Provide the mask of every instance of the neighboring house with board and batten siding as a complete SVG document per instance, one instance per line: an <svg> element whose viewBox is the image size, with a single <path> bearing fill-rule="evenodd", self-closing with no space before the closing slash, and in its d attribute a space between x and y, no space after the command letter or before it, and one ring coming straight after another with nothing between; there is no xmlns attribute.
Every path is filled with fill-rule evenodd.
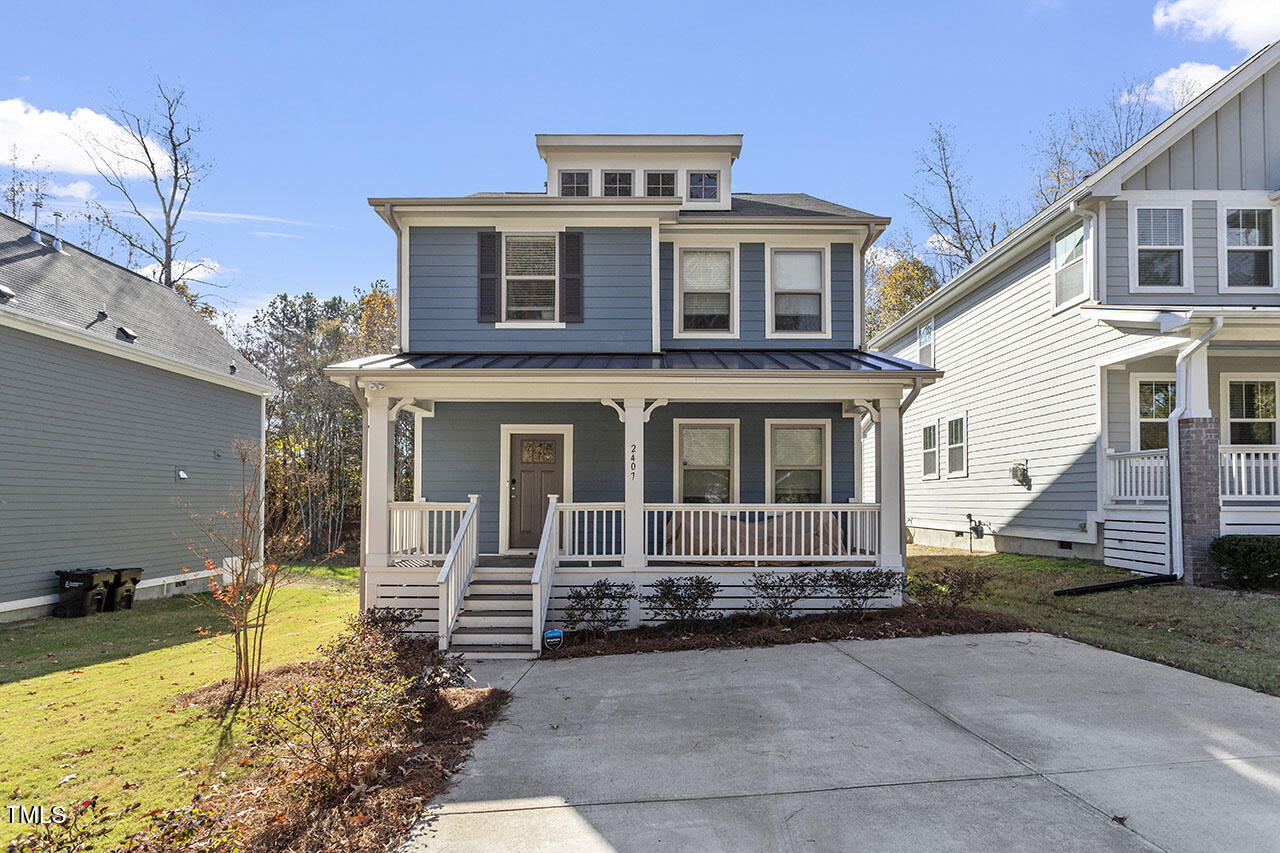
<svg viewBox="0 0 1280 853"><path fill-rule="evenodd" d="M1221 533L1280 533L1280 411L1280 258L1276 231L1280 209L1280 46L1271 44L1029 221L871 342L872 350L938 367L947 377L924 391L904 419L906 520L914 542L1099 559L1138 572L1178 574L1193 582L1214 580L1207 544ZM870 441L864 461L869 479L876 469Z"/></svg>
<svg viewBox="0 0 1280 853"><path fill-rule="evenodd" d="M397 238L400 350L327 368L332 380L349 386L367 413L361 592L365 606L416 606L423 630L439 632L443 645L478 655L533 655L541 645L543 627L558 622L569 590L605 577L646 587L664 575L712 574L723 586L717 609L742 609L745 580L762 566L817 565L903 569L900 417L915 393L939 372L863 349L863 258L889 220L801 193L759 194L733 191L732 170L743 143L740 135L538 135L537 147L547 166L545 192L369 200ZM414 501L392 501L389 470L397 414L416 415ZM882 474L877 492L862 502L860 425L873 418L879 425Z"/></svg>

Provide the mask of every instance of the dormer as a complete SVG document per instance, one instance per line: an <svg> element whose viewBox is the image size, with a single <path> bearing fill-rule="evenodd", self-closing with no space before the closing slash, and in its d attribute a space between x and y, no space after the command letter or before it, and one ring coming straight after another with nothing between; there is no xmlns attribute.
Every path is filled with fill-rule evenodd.
<svg viewBox="0 0 1280 853"><path fill-rule="evenodd" d="M731 210L731 167L741 152L742 134L688 135L646 134L537 134L537 150L547 165L546 193L551 196L680 198L682 210Z"/></svg>

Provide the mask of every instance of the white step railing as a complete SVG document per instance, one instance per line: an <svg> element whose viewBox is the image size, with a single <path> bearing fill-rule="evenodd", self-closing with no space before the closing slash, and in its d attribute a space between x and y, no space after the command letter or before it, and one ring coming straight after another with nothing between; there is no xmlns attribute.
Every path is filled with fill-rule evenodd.
<svg viewBox="0 0 1280 853"><path fill-rule="evenodd" d="M558 496L550 494L547 514L531 578L532 620L532 648L535 653L540 652L549 600L554 584L555 573L561 554L561 535L562 513L557 503Z"/></svg>
<svg viewBox="0 0 1280 853"><path fill-rule="evenodd" d="M466 502L416 502L389 502L390 553L395 556L420 556L436 561L443 559L448 553L463 517L469 506Z"/></svg>
<svg viewBox="0 0 1280 853"><path fill-rule="evenodd" d="M439 646L441 650L448 650L452 632L459 614L479 556L477 511L479 495L472 495L463 514L437 579L439 591Z"/></svg>
<svg viewBox="0 0 1280 853"><path fill-rule="evenodd" d="M612 503L574 503L558 504L560 516L560 549L563 557L584 560L589 564L598 559L620 559L623 555L625 538L624 533L624 504L620 502Z"/></svg>
<svg viewBox="0 0 1280 853"><path fill-rule="evenodd" d="M645 504L645 545L648 558L697 562L758 562L765 561L808 562L874 562L878 556L879 508L878 504Z"/></svg>
<svg viewBox="0 0 1280 853"><path fill-rule="evenodd" d="M1280 500L1280 446L1257 446L1238 445L1220 447L1220 494L1223 499L1258 499L1270 501Z"/></svg>
<svg viewBox="0 0 1280 853"><path fill-rule="evenodd" d="M1107 489L1109 500L1138 503L1153 501L1167 501L1169 496L1169 462L1167 449L1127 452L1116 452L1108 450L1106 454Z"/></svg>

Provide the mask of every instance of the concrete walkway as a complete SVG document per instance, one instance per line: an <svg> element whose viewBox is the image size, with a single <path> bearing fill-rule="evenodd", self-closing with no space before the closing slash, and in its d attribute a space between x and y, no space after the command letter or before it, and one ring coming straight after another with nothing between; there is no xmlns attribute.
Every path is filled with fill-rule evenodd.
<svg viewBox="0 0 1280 853"><path fill-rule="evenodd" d="M734 651L668 653L485 667L476 676L515 691L511 704L407 845L407 851L771 851L775 850L962 851L1280 851L1280 699L1043 634L1007 634L817 644Z"/></svg>

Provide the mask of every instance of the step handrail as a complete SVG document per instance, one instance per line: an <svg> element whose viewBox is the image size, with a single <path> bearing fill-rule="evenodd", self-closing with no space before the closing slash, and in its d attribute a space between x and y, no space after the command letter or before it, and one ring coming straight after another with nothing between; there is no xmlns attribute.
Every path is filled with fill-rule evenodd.
<svg viewBox="0 0 1280 853"><path fill-rule="evenodd" d="M439 647L443 651L449 648L453 628L462 609L463 600L477 564L479 554L476 517L479 495L469 495L469 501L437 578L439 594L438 629Z"/></svg>
<svg viewBox="0 0 1280 853"><path fill-rule="evenodd" d="M531 578L532 636L532 650L536 653L540 651L551 590L554 584L554 577L560 554L560 513L558 509L558 495L549 495L547 513Z"/></svg>

